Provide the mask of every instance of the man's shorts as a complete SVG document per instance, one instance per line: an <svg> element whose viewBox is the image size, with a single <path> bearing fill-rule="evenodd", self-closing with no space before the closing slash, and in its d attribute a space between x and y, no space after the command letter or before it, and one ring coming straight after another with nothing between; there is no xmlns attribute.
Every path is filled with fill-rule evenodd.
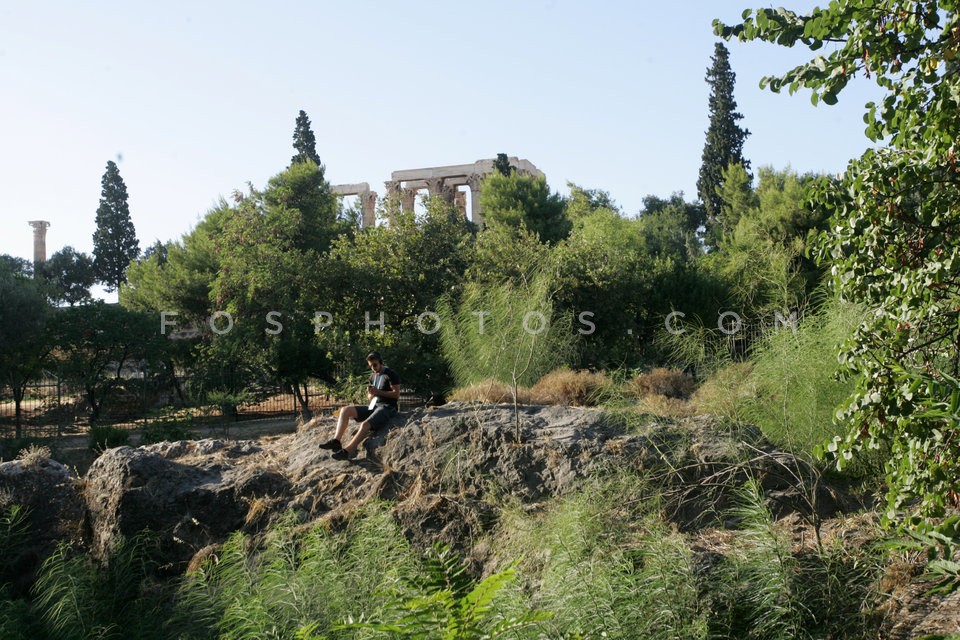
<svg viewBox="0 0 960 640"><path fill-rule="evenodd" d="M360 422L369 421L372 430L378 430L387 424L391 418L397 414L398 409L391 405L378 403L372 411L365 405L356 405L357 421Z"/></svg>

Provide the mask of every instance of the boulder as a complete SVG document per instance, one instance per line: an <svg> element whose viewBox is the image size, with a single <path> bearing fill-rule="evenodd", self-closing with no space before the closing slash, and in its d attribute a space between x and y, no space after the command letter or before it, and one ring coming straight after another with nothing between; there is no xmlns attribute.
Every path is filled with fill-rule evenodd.
<svg viewBox="0 0 960 640"><path fill-rule="evenodd" d="M58 543L66 541L84 542L83 527L84 506L79 493L79 480L72 470L60 463L49 459L33 457L0 463L0 510L6 512L12 505L19 505L26 513L27 532L22 544L17 544L6 550L10 554L3 559L3 568L11 575L0 577L0 582L12 578L14 593L21 593L27 590L34 580L40 564L54 549Z"/></svg>

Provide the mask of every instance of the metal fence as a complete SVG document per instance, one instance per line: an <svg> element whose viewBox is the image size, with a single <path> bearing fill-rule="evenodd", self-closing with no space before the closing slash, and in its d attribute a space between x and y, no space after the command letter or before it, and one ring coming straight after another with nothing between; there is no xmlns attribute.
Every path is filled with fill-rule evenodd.
<svg viewBox="0 0 960 640"><path fill-rule="evenodd" d="M294 415L300 413L300 405L292 388L280 384L264 385L245 390L238 403L228 400L220 402L192 389L189 380L182 376L160 378L148 370L128 370L104 392L98 423L131 428L165 420L184 418L212 423ZM28 384L20 408L20 436L27 438L44 438L85 432L88 428L92 408L86 390L69 380L59 372L45 372L43 376ZM309 410L315 414L346 403L327 386L314 380L305 389ZM0 440L17 436L17 425L15 401L9 387L0 391ZM427 398L405 392L400 399L401 410L424 404Z"/></svg>

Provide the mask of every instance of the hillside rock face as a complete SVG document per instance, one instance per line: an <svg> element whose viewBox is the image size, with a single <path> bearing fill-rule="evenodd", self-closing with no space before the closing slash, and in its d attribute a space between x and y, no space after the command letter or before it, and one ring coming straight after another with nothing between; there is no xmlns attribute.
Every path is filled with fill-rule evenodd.
<svg viewBox="0 0 960 640"><path fill-rule="evenodd" d="M571 491L582 479L595 472L640 468L656 473L669 469L686 487L675 495L673 514L680 527L694 528L705 512L723 506L723 492L697 486L698 478L719 473L744 477L747 472L762 479L768 491L783 493L784 508L795 509L789 489L797 479L782 473L775 456L759 457L748 470L735 462L755 456L750 443L760 437L755 431L734 431L709 417L652 423L639 433L627 433L598 410L557 406L523 406L516 417L511 405L472 405L452 403L442 407L416 410L369 439L355 461L337 461L317 445L332 436L333 418L312 429L253 442L190 441L111 449L95 461L84 478L83 500L88 514L90 551L103 560L121 537L130 537L147 528L159 534L171 568L182 568L194 555L238 530L253 533L291 510L301 522L325 521L333 525L371 498L394 501L394 515L412 542L427 545L438 538L463 551L496 519L488 496L508 496L531 505ZM829 494L820 500L821 509L833 505Z"/></svg>

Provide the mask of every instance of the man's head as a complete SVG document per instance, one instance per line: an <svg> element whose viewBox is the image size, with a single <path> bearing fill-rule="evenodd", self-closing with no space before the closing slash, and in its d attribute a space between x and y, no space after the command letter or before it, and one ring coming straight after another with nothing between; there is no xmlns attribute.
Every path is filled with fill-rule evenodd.
<svg viewBox="0 0 960 640"><path fill-rule="evenodd" d="M379 372L383 367L383 360L381 354L375 351L368 354L366 358L368 365L375 373L379 373Z"/></svg>

